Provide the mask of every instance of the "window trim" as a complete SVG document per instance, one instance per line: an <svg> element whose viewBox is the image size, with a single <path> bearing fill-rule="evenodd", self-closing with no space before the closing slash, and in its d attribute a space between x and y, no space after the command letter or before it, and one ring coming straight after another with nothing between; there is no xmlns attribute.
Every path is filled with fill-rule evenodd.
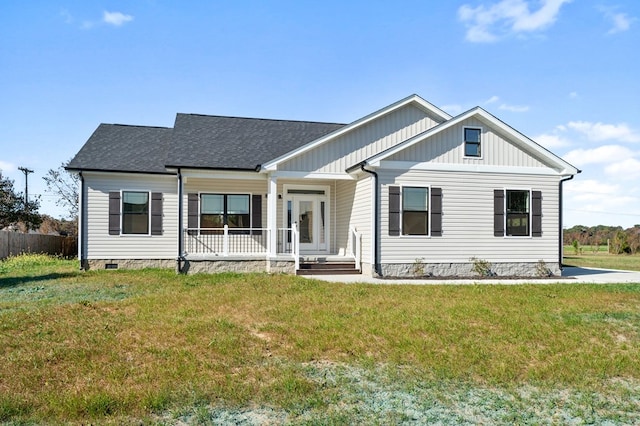
<svg viewBox="0 0 640 426"><path fill-rule="evenodd" d="M505 187L503 188L504 198L504 237L507 238L522 239L526 239L533 238L532 225L532 212L533 208L532 203L532 198L533 192L532 188ZM507 191L519 191L528 193L528 235L509 235L507 230L508 216L508 211L507 207L508 199Z"/></svg>
<svg viewBox="0 0 640 426"><path fill-rule="evenodd" d="M480 126L463 126L462 129L463 153L463 157L466 159L478 160L483 159L484 152L483 145L483 128ZM480 131L480 140L478 143L480 154L479 156L470 156L466 154L466 147L467 143L475 144L475 142L467 142L465 133L467 129L472 129Z"/></svg>
<svg viewBox="0 0 640 426"><path fill-rule="evenodd" d="M248 210L249 220L249 228L235 228L229 227L230 230L238 229L243 230L248 230L253 228L254 219L252 214L253 200L253 193L249 192L220 192L198 191L198 230L202 231L202 223L201 225L202 213L201 209L202 207L202 195L221 195L225 196L230 195L246 195L249 199L249 206ZM224 223L223 226L219 228L203 228L206 230L218 230L216 229L224 230ZM226 211L223 216L227 215Z"/></svg>
<svg viewBox="0 0 640 426"><path fill-rule="evenodd" d="M420 185L403 184L399 185L400 189L400 221L399 226L400 230L399 237L404 238L431 238L431 232L432 220L431 216L432 212L431 203L431 197L432 193L431 189L431 185ZM426 211L427 215L427 233L423 235L424 234L404 234L404 203L404 188L418 188L427 189L427 202L428 202Z"/></svg>
<svg viewBox="0 0 640 426"><path fill-rule="evenodd" d="M152 196L152 191L148 190L132 189L120 189L120 236L129 237L142 237L151 236L151 220L152 214L151 210ZM124 233L124 219L125 215L124 208L124 193L126 192L147 193L147 203L148 209L147 216L147 233Z"/></svg>

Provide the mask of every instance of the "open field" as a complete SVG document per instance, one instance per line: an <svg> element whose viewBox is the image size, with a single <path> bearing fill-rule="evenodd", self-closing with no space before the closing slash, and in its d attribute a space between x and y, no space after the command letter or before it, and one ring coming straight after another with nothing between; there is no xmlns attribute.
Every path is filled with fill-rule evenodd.
<svg viewBox="0 0 640 426"><path fill-rule="evenodd" d="M27 255L0 263L0 422L11 424L37 423L186 424L218 423L271 424L431 423L452 424L635 424L640 423L640 285L549 285L401 286L333 284L285 275L235 274L178 276L169 270L77 272L77 263Z"/></svg>

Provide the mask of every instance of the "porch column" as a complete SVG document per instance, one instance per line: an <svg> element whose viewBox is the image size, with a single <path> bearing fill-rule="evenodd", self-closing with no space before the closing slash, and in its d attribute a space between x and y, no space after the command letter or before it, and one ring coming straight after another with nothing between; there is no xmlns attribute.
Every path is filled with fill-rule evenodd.
<svg viewBox="0 0 640 426"><path fill-rule="evenodd" d="M277 177L270 174L268 184L267 209L267 227L269 230L269 256L275 256L277 253L277 237L278 239L277 230Z"/></svg>

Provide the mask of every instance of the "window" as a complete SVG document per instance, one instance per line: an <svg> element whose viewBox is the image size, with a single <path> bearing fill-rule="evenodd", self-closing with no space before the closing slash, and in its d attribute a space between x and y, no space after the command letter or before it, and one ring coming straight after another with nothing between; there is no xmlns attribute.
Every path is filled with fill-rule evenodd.
<svg viewBox="0 0 640 426"><path fill-rule="evenodd" d="M200 205L200 228L222 228L225 224L230 228L250 228L250 206L249 195L242 194L238 195L234 194L202 194Z"/></svg>
<svg viewBox="0 0 640 426"><path fill-rule="evenodd" d="M481 157L481 129L477 128L464 128L465 156L468 157Z"/></svg>
<svg viewBox="0 0 640 426"><path fill-rule="evenodd" d="M506 190L506 235L511 236L530 236L530 214L530 192L527 190Z"/></svg>
<svg viewBox="0 0 640 426"><path fill-rule="evenodd" d="M123 191L122 196L122 234L149 234L149 192L143 192Z"/></svg>
<svg viewBox="0 0 640 426"><path fill-rule="evenodd" d="M428 188L418 187L402 187L402 235L428 235L428 220L429 192Z"/></svg>

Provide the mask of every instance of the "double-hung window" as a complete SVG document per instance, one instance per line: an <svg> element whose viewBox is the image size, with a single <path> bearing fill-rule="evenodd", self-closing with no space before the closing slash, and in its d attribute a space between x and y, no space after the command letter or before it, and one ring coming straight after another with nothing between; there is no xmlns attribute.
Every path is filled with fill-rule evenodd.
<svg viewBox="0 0 640 426"><path fill-rule="evenodd" d="M506 190L506 236L530 236L530 191L526 190Z"/></svg>
<svg viewBox="0 0 640 426"><path fill-rule="evenodd" d="M402 235L429 235L429 189L424 187L402 187Z"/></svg>
<svg viewBox="0 0 640 426"><path fill-rule="evenodd" d="M250 228L250 196L247 194L201 194L200 211L200 228L222 228L225 224L230 228Z"/></svg>
<svg viewBox="0 0 640 426"><path fill-rule="evenodd" d="M145 235L149 234L150 219L149 198L149 192L131 191L122 191L122 234L140 234Z"/></svg>
<svg viewBox="0 0 640 426"><path fill-rule="evenodd" d="M465 157L481 157L481 128L464 128L464 153Z"/></svg>

